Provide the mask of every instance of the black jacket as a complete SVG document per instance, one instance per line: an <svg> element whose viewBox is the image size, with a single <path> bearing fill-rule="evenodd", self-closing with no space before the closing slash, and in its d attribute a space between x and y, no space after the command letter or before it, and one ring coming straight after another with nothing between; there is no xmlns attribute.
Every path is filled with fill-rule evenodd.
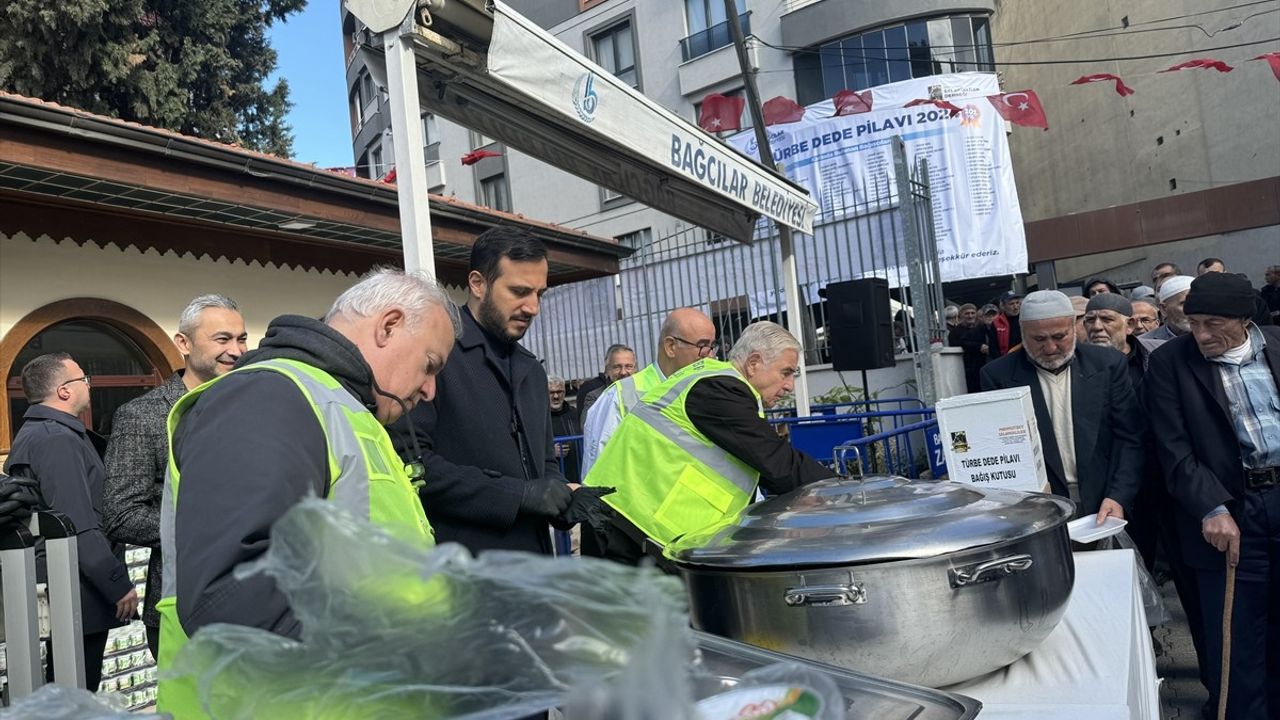
<svg viewBox="0 0 1280 720"><path fill-rule="evenodd" d="M507 345L487 336L465 306L461 310L463 334L451 352L444 370L438 376L435 400L417 405L411 415L426 471L426 483L422 491L423 506L440 542L457 541L475 553L496 548L551 554L549 524L542 518L518 513L527 477L564 480L553 452L547 376L536 357L518 344ZM401 450L406 449L397 433L392 433Z"/></svg>
<svg viewBox="0 0 1280 720"><path fill-rule="evenodd" d="M561 437L578 436L582 434L578 421L578 415L575 409L567 402L562 404L560 411L551 410L552 433L554 437ZM563 443L569 450L561 460L562 471L566 480L573 483L579 483L581 478L580 468L583 445L581 441Z"/></svg>
<svg viewBox="0 0 1280 720"><path fill-rule="evenodd" d="M151 548L142 617L145 625L159 627L159 615L155 607L161 595L162 564L159 529L160 504L168 459L167 416L172 407L187 392L182 370L163 384L121 406L115 413L105 457L106 477L103 494L103 530L111 540Z"/></svg>
<svg viewBox="0 0 1280 720"><path fill-rule="evenodd" d="M607 387L611 382L602 372L594 377L584 382L578 387L575 398L575 403L578 415L578 419L579 425L583 424L586 418L587 402L587 396L594 391Z"/></svg>
<svg viewBox="0 0 1280 720"><path fill-rule="evenodd" d="M299 638L302 627L273 580L262 573L236 579L235 569L260 558L270 546L272 525L304 496L327 496L329 481L328 452L324 432L309 403L291 380L275 372L244 372L228 376L206 391L187 412L175 431L172 451L181 474L180 499L175 519L176 554L164 560L176 568L179 619L188 635L208 623L223 622L260 628L293 638ZM294 359L327 371L368 408L375 408L372 372L355 345L323 323L302 316L283 316L272 321L259 348L241 357L238 367L273 358Z"/></svg>
<svg viewBox="0 0 1280 720"><path fill-rule="evenodd" d="M759 417L755 397L744 381L730 377L711 377L695 383L686 400L687 413L693 425L719 447L760 473L760 485L771 494L785 493L801 485L832 477L836 474L801 451L792 447L788 440L780 436L771 425Z"/></svg>
<svg viewBox="0 0 1280 720"><path fill-rule="evenodd" d="M101 459L89 439L84 425L77 417L38 403L28 408L24 415L25 421L15 437L4 471L11 475L34 478L38 481L43 505L68 517L76 528L81 584L81 611L84 634L97 633L122 625L115 617L116 603L133 588L124 560L124 546L110 544L100 528L103 486L105 473ZM43 565L38 573L42 579L45 575Z"/></svg>
<svg viewBox="0 0 1280 720"><path fill-rule="evenodd" d="M1143 469L1143 423L1137 398L1129 378L1126 356L1112 348L1078 344L1068 372L1072 373L1072 415L1080 499L1079 515L1097 513L1103 499L1112 498L1130 512L1141 484ZM1024 350L1020 349L986 365L981 372L982 390L1030 387L1050 482L1054 492L1065 497L1068 493L1061 456L1053 430L1052 420L1034 367Z"/></svg>
<svg viewBox="0 0 1280 720"><path fill-rule="evenodd" d="M1245 491L1242 455L1220 374L1215 365L1204 358L1191 335L1172 339L1152 353L1144 384L1144 400L1169 490L1179 508L1175 522L1185 560L1194 567L1202 569L1221 569L1223 555L1202 539L1201 524L1203 516L1222 503L1234 512ZM1259 327L1266 340L1265 358L1274 379L1280 387L1280 327Z"/></svg>

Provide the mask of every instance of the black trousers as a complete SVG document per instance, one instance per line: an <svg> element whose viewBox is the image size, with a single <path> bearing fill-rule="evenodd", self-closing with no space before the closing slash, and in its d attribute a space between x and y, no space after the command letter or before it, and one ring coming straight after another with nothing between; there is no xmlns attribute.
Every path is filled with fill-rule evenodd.
<svg viewBox="0 0 1280 720"><path fill-rule="evenodd" d="M83 635L83 644L86 679L84 688L96 693L101 680L103 662L109 631L94 632ZM52 683L55 675L51 640L46 640L45 644L48 661L46 667L46 682Z"/></svg>
<svg viewBox="0 0 1280 720"><path fill-rule="evenodd" d="M1280 487L1273 486L1247 492L1238 511L1232 513L1242 535L1240 561L1237 567L1231 629L1230 678L1227 717L1232 720L1280 720ZM1216 707L1221 683L1222 617L1225 600L1225 560L1223 568L1197 571L1206 649L1203 661L1208 679L1211 705Z"/></svg>
<svg viewBox="0 0 1280 720"><path fill-rule="evenodd" d="M160 634L160 628L144 624L146 635L147 644L150 651L153 661L158 662L158 650Z"/></svg>

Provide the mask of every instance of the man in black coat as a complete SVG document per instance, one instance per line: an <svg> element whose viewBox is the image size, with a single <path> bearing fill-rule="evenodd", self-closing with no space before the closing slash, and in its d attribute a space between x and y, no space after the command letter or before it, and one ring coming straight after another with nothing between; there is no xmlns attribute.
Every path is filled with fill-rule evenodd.
<svg viewBox="0 0 1280 720"><path fill-rule="evenodd" d="M1206 654L1203 660L1208 677L1211 704L1216 706L1223 643L1222 624L1227 564L1236 566L1227 718L1280 718L1280 386L1280 330L1253 324L1254 296L1248 281L1240 276L1210 272L1194 280L1184 306L1192 332L1169 341L1153 353L1144 383L1144 399L1171 494L1177 506L1174 521L1185 561L1197 572Z"/></svg>
<svg viewBox="0 0 1280 720"><path fill-rule="evenodd" d="M1056 291L1039 291L1026 296L1021 308L1022 348L986 365L981 372L982 390L1030 387L1052 490L1077 502L1079 516L1095 514L1100 522L1110 515L1122 518L1132 506L1141 483L1143 469L1142 424L1138 402L1130 380L1124 355L1111 349L1076 343L1075 310L1068 296Z"/></svg>
<svg viewBox="0 0 1280 720"><path fill-rule="evenodd" d="M549 521L567 510L573 492L561 473L554 451L546 372L535 356L518 343L539 311L540 299L547 287L546 247L537 239L513 228L498 227L481 234L472 247L467 302L461 311L463 332L438 380L436 399L419 405L410 416L421 446L427 481L420 495L439 542L459 542L473 552L497 549L552 553Z"/></svg>
<svg viewBox="0 0 1280 720"><path fill-rule="evenodd" d="M128 623L136 613L138 598L124 561L123 546L111 546L99 526L105 469L78 416L88 407L90 379L67 353L52 353L36 357L24 366L21 377L24 394L31 404L24 416L25 421L16 436L4 470L11 475L36 479L45 506L70 518L76 530L81 588L81 612L87 689L96 693L109 629ZM42 577L46 574L42 561L37 574Z"/></svg>
<svg viewBox="0 0 1280 720"><path fill-rule="evenodd" d="M980 370L987 361L987 349L986 328L979 323L977 307L972 304L966 304L959 307L959 323L948 332L948 346L962 348L967 393L978 392L980 388Z"/></svg>

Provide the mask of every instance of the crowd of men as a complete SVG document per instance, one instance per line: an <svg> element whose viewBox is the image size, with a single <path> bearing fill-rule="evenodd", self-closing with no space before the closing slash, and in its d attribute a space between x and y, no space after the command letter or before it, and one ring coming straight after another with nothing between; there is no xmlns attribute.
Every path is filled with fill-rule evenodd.
<svg viewBox="0 0 1280 720"><path fill-rule="evenodd" d="M519 343L540 311L548 270L545 246L518 230L500 228L483 233L473 247L464 303L456 306L433 280L393 270L374 271L339 296L322 319L288 314L272 320L258 349L248 351L243 316L230 297L202 294L179 315L174 339L186 365L164 384L119 408L104 456L99 456L77 416L87 407L91 378L65 352L40 355L22 369L22 387L30 404L5 469L17 479L0 481L0 519L17 517L39 503L69 515L79 533L84 642L89 688L96 687L107 631L136 617L139 601L122 559L124 543L153 548L141 618L160 668L168 669L191 634L212 623L234 623L301 639L303 630L273 578L243 571L268 551L273 523L305 496L320 496L412 543L458 542L469 549L553 553L551 529L582 525L583 553L633 565L649 557L661 564L664 545L737 514L763 490L777 494L834 474L776 434L763 412L793 390L802 345L782 327L768 321L749 325L720 361L716 326L700 309L678 308L660 326L652 364L639 368L632 347L609 347L599 376L579 387L576 405L566 402L566 385ZM1230 718L1264 717L1280 710L1280 331L1280 266L1269 268L1263 293L1210 258L1195 279L1164 262L1152 270L1152 285L1125 294L1105 278L1088 282L1082 298L1051 291L1001 295L993 305L956 307L950 339L964 349L970 389L1031 388L1052 492L1075 500L1081 515L1126 518L1146 563L1165 558L1191 621L1203 682L1216 703L1227 576L1234 577ZM191 679L163 676L159 706L181 719L205 717ZM582 431L582 445L562 441Z"/></svg>
<svg viewBox="0 0 1280 720"><path fill-rule="evenodd" d="M168 673L190 635L213 623L233 623L300 640L304 629L271 576L243 572L270 549L272 525L305 496L321 496L409 543L457 542L473 552L508 550L552 554L552 529L581 524L592 553L631 564L660 553L666 542L733 515L755 497L758 484L777 493L833 474L774 434L763 412L793 389L801 344L776 323L756 323L718 360L715 328L703 312L678 309L662 325L654 364L638 370L631 348L611 348L598 386L580 391L589 439L580 468L560 469L575 446L554 440L580 428L578 412L566 404L564 380L548 377L540 361L519 343L538 314L548 275L547 250L539 240L512 228L495 228L478 237L472 249L464 303L456 306L432 279L393 270L375 270L339 296L321 319L291 314L273 319L257 349L248 351L243 317L234 301L222 295L197 296L180 315L174 340L186 365L161 386L119 408L104 457L97 453L78 415L87 407L91 379L68 354L52 353L34 358L21 372L29 407L0 481L0 523L20 518L34 507L48 507L71 516L78 532L88 688L96 688L107 631L137 617L138 598L123 562L124 543L152 548L143 613L150 648L161 670L157 706L180 720L206 717L193 680ZM654 483L653 467L669 468L669 475Z"/></svg>
<svg viewBox="0 0 1280 720"><path fill-rule="evenodd" d="M1186 276L1170 262L1152 268L1151 286L1139 286L1126 295L1104 278L1085 283L1085 296L1071 297L1056 291L1036 291L1022 298L1009 292L980 313L993 319L982 328L973 305L959 307L951 343L964 349L969 389L1030 388L1052 491L1075 500L1081 514L1128 519L1128 530L1148 568L1166 563L1189 622L1202 682L1211 696L1203 709L1208 717L1224 690L1229 695L1228 718L1280 717L1280 389L1280 328L1280 266L1267 267L1265 288L1256 291L1244 276L1228 273L1222 260L1210 257L1198 265L1198 277ZM1233 593L1229 689L1221 688L1224 602Z"/></svg>

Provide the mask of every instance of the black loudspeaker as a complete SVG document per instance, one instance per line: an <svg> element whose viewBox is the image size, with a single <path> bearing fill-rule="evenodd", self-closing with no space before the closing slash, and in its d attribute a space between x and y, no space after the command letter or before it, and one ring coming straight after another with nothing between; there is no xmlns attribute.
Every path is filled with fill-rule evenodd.
<svg viewBox="0 0 1280 720"><path fill-rule="evenodd" d="M864 279L830 284L826 287L828 344L834 369L838 371L853 370L867 370L895 366L894 341L888 281L882 278Z"/></svg>

